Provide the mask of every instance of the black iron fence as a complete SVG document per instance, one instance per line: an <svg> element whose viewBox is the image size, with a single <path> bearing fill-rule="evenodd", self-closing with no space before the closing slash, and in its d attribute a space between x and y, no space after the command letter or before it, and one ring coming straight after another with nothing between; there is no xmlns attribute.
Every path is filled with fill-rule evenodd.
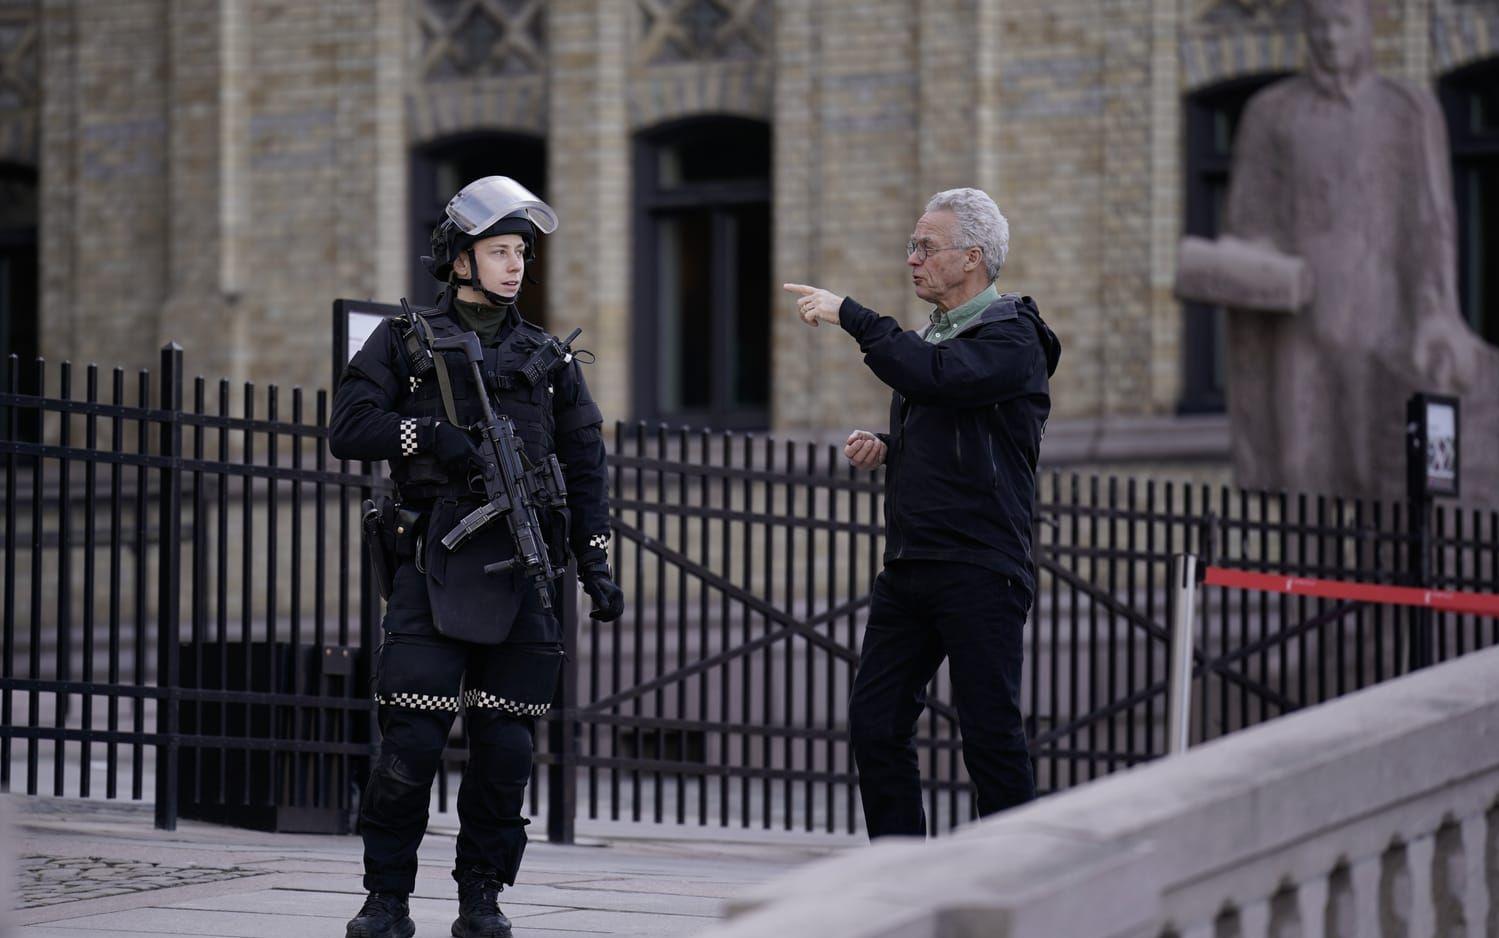
<svg viewBox="0 0 1499 938"><path fill-rule="evenodd" d="M14 414L0 443L4 480L3 633L0 666L0 787L34 793L155 799L159 824L170 826L179 814L280 829L347 829L373 741L367 653L376 641L379 610L357 541L359 501L385 483L367 467L331 460L325 449L327 396L183 380L181 351L167 347L158 375L111 373L86 368L80 396L72 367L8 363L0 410ZM570 839L574 818L853 832L862 824L843 719L871 584L882 563L881 476L852 471L835 447L707 431L619 425L610 440L616 569L629 598L624 618L604 625L580 617L572 590L562 604L570 653L563 690L542 734L532 804L556 839ZM1040 788L1053 792L1164 754L1171 556L1189 550L1227 567L1402 584L1425 565L1430 587L1499 591L1499 514L1438 506L1413 519L1408 506L1223 489L1215 486L1050 474L1041 478L1036 529L1038 588L1028 635L1025 706ZM1194 738L1208 739L1405 672L1428 652L1435 661L1499 642L1499 623L1467 616L1208 588L1195 649ZM965 821L973 812L946 672L936 678L916 739L934 832ZM464 755L460 720L435 793L441 811Z"/></svg>
<svg viewBox="0 0 1499 938"><path fill-rule="evenodd" d="M363 674L377 609L365 589L357 533L357 506L378 479L329 458L324 443L328 399L321 390L309 405L303 392L193 380L187 405L180 348L167 346L157 375L83 368L83 388L75 387L78 369L8 361L0 408L23 417L0 446L4 473L3 638L0 661L0 787L38 793L44 767L50 764L52 794L142 798L149 784L161 826L172 826L178 814L246 821L268 827L337 828L369 750L369 701Z"/></svg>

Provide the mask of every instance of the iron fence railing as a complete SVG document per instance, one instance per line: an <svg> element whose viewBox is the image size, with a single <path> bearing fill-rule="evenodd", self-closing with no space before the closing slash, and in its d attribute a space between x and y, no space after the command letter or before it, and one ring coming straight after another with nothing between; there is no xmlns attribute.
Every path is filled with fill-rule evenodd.
<svg viewBox="0 0 1499 938"><path fill-rule="evenodd" d="M179 814L280 829L347 829L375 738L367 681L380 611L356 536L360 501L386 484L371 467L332 460L325 447L328 395L184 379L181 350L167 346L157 375L85 368L80 395L74 367L10 362L0 385L4 503L0 668L0 788L155 800L158 824L171 827ZM571 839L574 818L850 832L861 825L845 708L872 581L882 568L882 475L852 471L836 448L751 435L618 424L609 440L616 572L627 593L626 616L610 624L579 617L576 592L564 589L563 618L569 653L562 691L541 735L531 804L555 839ZM1165 753L1171 556L1187 550L1222 566L1381 583L1408 583L1423 568L1429 587L1499 591L1499 512L1380 503L1049 472L1039 480L1035 530L1038 588L1029 625L1024 706L1041 790L1066 788ZM1206 588L1194 645L1193 738L1212 738L1499 640L1494 619ZM965 822L973 811L945 669L934 682L915 738L934 832ZM466 755L459 722L435 790L440 811Z"/></svg>

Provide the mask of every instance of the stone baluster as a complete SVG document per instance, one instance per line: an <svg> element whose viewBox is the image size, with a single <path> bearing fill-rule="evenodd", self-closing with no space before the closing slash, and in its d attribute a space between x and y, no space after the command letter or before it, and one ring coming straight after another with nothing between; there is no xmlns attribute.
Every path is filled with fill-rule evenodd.
<svg viewBox="0 0 1499 938"><path fill-rule="evenodd" d="M1216 938L1216 929L1214 921L1210 919L1191 926L1182 927L1177 933L1178 938Z"/></svg>
<svg viewBox="0 0 1499 938"><path fill-rule="evenodd" d="M1269 938L1270 932L1271 908L1270 899L1260 899L1244 903L1239 913L1240 926L1239 931L1241 938Z"/></svg>
<svg viewBox="0 0 1499 938"><path fill-rule="evenodd" d="M1436 938L1436 907L1433 878L1433 865L1436 844L1434 836L1426 835L1411 840L1406 849L1407 870L1410 880L1410 912L1408 922L1408 938Z"/></svg>
<svg viewBox="0 0 1499 938"><path fill-rule="evenodd" d="M1304 936L1315 936L1322 935L1328 902L1330 887L1328 878L1320 877L1298 886L1296 897L1298 913L1300 921L1300 933Z"/></svg>
<svg viewBox="0 0 1499 938"><path fill-rule="evenodd" d="M1493 898L1488 893L1486 864L1489 821L1485 814L1480 813L1464 820L1461 825L1465 878L1462 901L1467 934L1473 937L1484 933L1489 915L1490 903Z"/></svg>
<svg viewBox="0 0 1499 938"><path fill-rule="evenodd" d="M1358 938L1381 938L1380 900L1381 859L1378 855L1357 862L1351 869L1355 926L1353 933Z"/></svg>

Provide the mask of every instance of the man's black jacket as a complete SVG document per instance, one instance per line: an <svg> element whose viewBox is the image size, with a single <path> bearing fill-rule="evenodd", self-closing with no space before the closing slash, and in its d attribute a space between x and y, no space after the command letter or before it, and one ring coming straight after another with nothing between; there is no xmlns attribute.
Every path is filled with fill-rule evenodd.
<svg viewBox="0 0 1499 938"><path fill-rule="evenodd" d="M941 344L928 344L921 333L904 330L895 319L877 314L848 297L840 308L840 325L858 341L870 370L894 391L886 463L886 563L906 558L974 563L1014 578L1034 594L1031 552L1031 533L1036 464L1050 408L1049 381L1060 355L1060 341L1042 320L1032 298L1005 294L983 311L960 332Z"/></svg>

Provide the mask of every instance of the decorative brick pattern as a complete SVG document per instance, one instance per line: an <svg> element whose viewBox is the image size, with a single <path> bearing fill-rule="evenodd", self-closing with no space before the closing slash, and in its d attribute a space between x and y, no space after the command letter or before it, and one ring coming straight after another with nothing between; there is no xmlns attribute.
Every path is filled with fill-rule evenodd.
<svg viewBox="0 0 1499 938"><path fill-rule="evenodd" d="M657 64L706 59L751 59L761 57L768 51L770 34L770 0L635 0L644 23L635 53L638 62Z"/></svg>
<svg viewBox="0 0 1499 938"><path fill-rule="evenodd" d="M1486 0L1432 0L1431 33L1431 70L1438 75L1499 55L1499 6Z"/></svg>
<svg viewBox="0 0 1499 938"><path fill-rule="evenodd" d="M420 39L420 51L417 71L423 80L434 81L483 74L537 74L543 71L545 62L544 0L414 0L411 7Z"/></svg>

